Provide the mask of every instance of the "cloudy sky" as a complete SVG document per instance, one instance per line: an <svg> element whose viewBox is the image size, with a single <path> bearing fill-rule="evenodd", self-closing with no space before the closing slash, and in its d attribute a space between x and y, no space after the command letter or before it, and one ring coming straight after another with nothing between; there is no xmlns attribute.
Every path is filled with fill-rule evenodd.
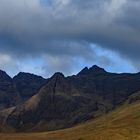
<svg viewBox="0 0 140 140"><path fill-rule="evenodd" d="M139 17L140 9L140 0L0 0L0 69L4 70L12 76L21 71L29 72L48 77L57 71L61 71L66 75L75 74L81 69L86 66L91 66L95 64L105 68L107 70L113 72L135 72L140 71L140 62L139 64L140 56L140 15Z"/></svg>

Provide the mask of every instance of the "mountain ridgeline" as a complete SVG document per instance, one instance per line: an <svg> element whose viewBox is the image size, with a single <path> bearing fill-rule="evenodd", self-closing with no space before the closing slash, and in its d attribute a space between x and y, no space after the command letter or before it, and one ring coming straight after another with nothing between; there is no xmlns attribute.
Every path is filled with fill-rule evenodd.
<svg viewBox="0 0 140 140"><path fill-rule="evenodd" d="M24 132L54 130L70 127L74 125L88 120L99 116L111 111L122 104L131 97L132 97L134 93L140 91L140 73L132 74L126 73L120 74L110 73L105 71L104 69L95 65L90 68L85 68L80 72L76 75L66 77L61 73L55 73L50 79L45 79L39 76L34 75L25 73L20 73L12 79L4 72L0 72L0 103L1 107L0 118L0 124L4 127L2 127L1 131L6 131L2 128L7 128L6 130L12 130L20 132Z"/></svg>

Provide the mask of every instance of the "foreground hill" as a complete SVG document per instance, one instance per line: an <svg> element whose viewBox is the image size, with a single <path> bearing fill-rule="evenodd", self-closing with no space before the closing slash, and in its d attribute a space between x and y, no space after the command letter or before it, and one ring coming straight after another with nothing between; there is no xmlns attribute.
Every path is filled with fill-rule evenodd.
<svg viewBox="0 0 140 140"><path fill-rule="evenodd" d="M136 92L140 90L140 73L134 74L121 74L107 73L104 69L97 66L94 66L90 68L85 68L80 72L77 75L66 77L61 73L57 73L53 75L50 79L48 79L46 84L32 97L27 101L16 106L11 108L9 108L0 112L0 123L4 126L9 126L13 128L19 132L27 132L39 131L54 130L71 127L79 123L87 121L87 120L95 118L108 112L113 110L126 101L129 96Z"/></svg>
<svg viewBox="0 0 140 140"><path fill-rule="evenodd" d="M33 140L31 139L38 140L140 140L140 101L137 99L140 99L140 92L129 97L129 98L125 104L114 111L107 114L101 117L83 124L79 125L75 127L63 130L56 131L50 132L38 133L18 134L0 134L0 139L3 140Z"/></svg>

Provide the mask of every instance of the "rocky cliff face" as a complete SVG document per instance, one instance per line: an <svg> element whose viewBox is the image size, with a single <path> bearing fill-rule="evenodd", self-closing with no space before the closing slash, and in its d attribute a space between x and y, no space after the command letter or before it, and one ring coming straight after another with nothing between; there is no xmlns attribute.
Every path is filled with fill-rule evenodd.
<svg viewBox="0 0 140 140"><path fill-rule="evenodd" d="M96 66L89 68L84 68L81 72L74 76L66 77L61 73L56 73L47 81L46 85L41 88L37 94L24 103L9 109L3 110L0 114L0 122L9 126L15 128L19 131L33 131L54 130L69 127L76 124L98 116L103 114L115 108L119 105L123 103L129 96L138 91L140 91L140 73L134 74L120 74L108 73L103 69Z"/></svg>

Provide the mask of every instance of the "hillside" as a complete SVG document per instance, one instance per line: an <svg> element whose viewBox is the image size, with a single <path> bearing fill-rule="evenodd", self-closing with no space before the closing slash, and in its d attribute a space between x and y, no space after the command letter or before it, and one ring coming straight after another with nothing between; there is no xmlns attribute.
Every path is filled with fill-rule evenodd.
<svg viewBox="0 0 140 140"><path fill-rule="evenodd" d="M128 101L132 100L140 95L139 93L137 93L126 102L126 104L120 107L116 110L101 117L92 121L87 122L72 128L57 131L40 133L17 134L0 134L0 139L3 140L30 140L34 139L35 140L140 140L140 101L130 104L130 102Z"/></svg>

